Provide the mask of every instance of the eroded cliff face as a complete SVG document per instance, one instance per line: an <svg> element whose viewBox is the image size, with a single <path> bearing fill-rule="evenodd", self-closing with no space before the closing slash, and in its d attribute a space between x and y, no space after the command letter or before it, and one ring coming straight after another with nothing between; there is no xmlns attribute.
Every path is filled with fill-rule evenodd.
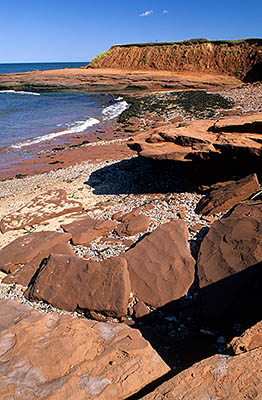
<svg viewBox="0 0 262 400"><path fill-rule="evenodd" d="M157 43L132 45L114 46L100 58L94 60L90 66L96 68L119 68L124 69L147 70L153 69L158 70L183 71L198 71L223 74L234 76L243 80L250 81L262 80L262 39L252 39L234 42L207 41L202 43L193 43L187 42L164 44Z"/></svg>

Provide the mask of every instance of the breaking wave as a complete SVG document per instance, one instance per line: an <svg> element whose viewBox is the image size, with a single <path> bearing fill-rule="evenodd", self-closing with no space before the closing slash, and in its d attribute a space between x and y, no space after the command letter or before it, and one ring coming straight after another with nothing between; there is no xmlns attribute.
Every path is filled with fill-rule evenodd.
<svg viewBox="0 0 262 400"><path fill-rule="evenodd" d="M0 90L0 93L18 94L29 95L33 95L40 96L40 93L32 92L21 91L9 90Z"/></svg>
<svg viewBox="0 0 262 400"><path fill-rule="evenodd" d="M125 101L121 101L117 103L109 106L103 109L102 113L104 117L105 120L109 120L119 116L119 115L129 107L129 104Z"/></svg>
<svg viewBox="0 0 262 400"><path fill-rule="evenodd" d="M98 119L94 118L90 118L85 121L78 121L70 126L70 128L61 131L49 133L49 134L31 139L24 142L19 142L12 145L10 146L13 148L21 148L27 146L28 146L39 143L43 141L54 139L54 138L68 134L75 133L79 133L84 132L87 128L99 123L101 122Z"/></svg>

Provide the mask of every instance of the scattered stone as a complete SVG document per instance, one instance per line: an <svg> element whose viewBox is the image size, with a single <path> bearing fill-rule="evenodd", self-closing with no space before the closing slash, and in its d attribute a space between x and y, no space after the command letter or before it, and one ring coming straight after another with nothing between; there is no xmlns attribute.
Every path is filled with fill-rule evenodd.
<svg viewBox="0 0 262 400"><path fill-rule="evenodd" d="M105 400L109 399L120 400L128 397L137 392L145 386L168 372L169 368L143 337L139 331L131 328L124 324L107 324L74 317L69 315L45 314L35 311L30 307L8 300L2 300L0 310L0 324L1 328L0 341L0 366L1 370L0 383L0 398L23 400L28 398L41 399L66 399L71 400L98 399Z"/></svg>
<svg viewBox="0 0 262 400"><path fill-rule="evenodd" d="M144 316L149 314L150 313L149 309L148 309L143 301L139 301L134 307L134 312L135 318L140 318Z"/></svg>
<svg viewBox="0 0 262 400"><path fill-rule="evenodd" d="M151 400L166 399L179 400L184 399L188 400L205 399L235 399L239 400L254 399L259 399L262 389L262 369L261 364L262 348L247 353L232 357L225 355L216 355L200 362L187 369L161 385L153 392L141 398L144 400Z"/></svg>
<svg viewBox="0 0 262 400"><path fill-rule="evenodd" d="M202 224L196 224L189 227L190 231L195 232L197 232L203 228L205 226Z"/></svg>
<svg viewBox="0 0 262 400"><path fill-rule="evenodd" d="M16 211L2 218L0 224L0 228L3 234L7 231L21 229L35 224L39 224L46 220L66 214L76 212L82 210L82 204L77 201L67 199L66 190L60 189L58 190L51 190L36 197L23 207Z"/></svg>
<svg viewBox="0 0 262 400"><path fill-rule="evenodd" d="M206 214L210 214L210 215L222 212L224 213L240 202L249 198L253 194L259 191L260 187L256 174L252 174L237 181L225 184L217 189L211 190L209 194L203 197L198 204L196 208L196 213Z"/></svg>
<svg viewBox="0 0 262 400"><path fill-rule="evenodd" d="M260 321L255 325L245 331L240 337L236 337L229 343L228 348L235 354L239 354L250 351L257 348L262 347L262 322Z"/></svg>
<svg viewBox="0 0 262 400"><path fill-rule="evenodd" d="M203 215L202 218L202 220L207 222L211 222L211 223L217 220L218 218L214 216L207 216Z"/></svg>
<svg viewBox="0 0 262 400"><path fill-rule="evenodd" d="M61 233L53 231L44 231L46 232L31 233L23 236L15 240L5 247L0 250L0 270L6 273L13 273L20 268L25 264L31 261L40 254L50 255L49 254L50 249L55 247L55 246L67 243L71 238L71 234L66 233Z"/></svg>
<svg viewBox="0 0 262 400"><path fill-rule="evenodd" d="M30 300L42 300L51 304L55 307L72 312L76 310L85 311L93 311L102 312L107 315L119 317L127 315L127 310L130 291L130 280L125 259L113 257L102 262L87 261L75 256L71 257L60 255L51 255L44 265L42 265L37 276L26 291L25 296Z"/></svg>
<svg viewBox="0 0 262 400"><path fill-rule="evenodd" d="M209 231L202 242L198 258L198 274L202 300L205 312L208 316L213 317L223 313L230 304L239 296L243 299L249 286L260 279L262 255L262 205L260 201L254 201L250 200L242 203L236 206L229 215L213 223Z"/></svg>
<svg viewBox="0 0 262 400"><path fill-rule="evenodd" d="M114 214L114 219L115 219L120 222L125 223L129 222L129 221L135 217L139 216L140 212L142 208L141 206L135 208L130 212L126 214L118 213Z"/></svg>
<svg viewBox="0 0 262 400"><path fill-rule="evenodd" d="M117 222L108 220L99 220L93 219L89 217L85 217L85 218L75 221L69 224L65 224L61 225L65 232L69 232L72 236L72 244L77 245L89 244L93 240L101 236L103 236L110 232L117 227Z"/></svg>
<svg viewBox="0 0 262 400"><path fill-rule="evenodd" d="M181 220L176 220L169 223L163 224L153 232L138 243L135 247L128 250L124 256L127 261L128 269L130 273L131 285L132 290L139 299L148 305L156 308L164 305L185 295L190 287L194 280L194 260L190 253L188 242L188 230L185 222Z"/></svg>

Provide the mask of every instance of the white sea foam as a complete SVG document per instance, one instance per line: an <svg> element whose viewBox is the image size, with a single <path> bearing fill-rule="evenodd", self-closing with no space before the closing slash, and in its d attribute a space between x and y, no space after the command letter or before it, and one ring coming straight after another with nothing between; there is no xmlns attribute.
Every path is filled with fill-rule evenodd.
<svg viewBox="0 0 262 400"><path fill-rule="evenodd" d="M121 101L119 102L114 104L103 109L102 114L104 115L104 119L107 120L109 120L119 116L119 115L129 107L129 104L125 101Z"/></svg>
<svg viewBox="0 0 262 400"><path fill-rule="evenodd" d="M75 122L69 129L62 130L64 131L53 132L49 134L39 137L34 138L30 140L23 142L19 142L12 145L10 146L13 148L21 148L26 146L30 146L30 145L39 143L43 141L50 140L57 137L72 133L80 133L84 131L89 127L99 123L101 122L97 119L93 118L90 118L85 121L79 121Z"/></svg>
<svg viewBox="0 0 262 400"><path fill-rule="evenodd" d="M21 91L9 90L1 90L0 93L5 93L16 94L20 94L33 95L40 96L40 93L32 92Z"/></svg>

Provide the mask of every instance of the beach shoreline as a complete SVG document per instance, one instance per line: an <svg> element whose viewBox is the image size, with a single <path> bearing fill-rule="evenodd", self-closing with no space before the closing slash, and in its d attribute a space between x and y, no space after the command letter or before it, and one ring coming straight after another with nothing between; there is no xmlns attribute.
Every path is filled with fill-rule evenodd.
<svg viewBox="0 0 262 400"><path fill-rule="evenodd" d="M117 122L117 118L102 122L86 132L67 134L49 141L45 141L25 147L14 152L2 153L0 159L0 181L15 178L21 178L32 175L68 167L86 161L105 161L110 154L117 159L131 156L135 153L127 147L128 140L137 134L145 131L149 131L154 127L172 123L173 118L192 119L200 117L198 113L188 114L181 108L165 112L163 105L163 98L167 103L167 111L173 103L176 108L176 100L170 100L173 94L181 91L153 91L148 94L133 94L123 98L129 101L142 99L143 110L140 116L136 104L130 116L128 111L122 122ZM216 92L226 99L234 102L233 109L219 111L214 118L225 115L244 115L262 110L262 86L260 82L252 84L244 84L238 88ZM110 152L104 151L104 145L109 146ZM203 114L200 118L209 118ZM183 91L190 96L190 91ZM119 143L115 150L114 143Z"/></svg>

